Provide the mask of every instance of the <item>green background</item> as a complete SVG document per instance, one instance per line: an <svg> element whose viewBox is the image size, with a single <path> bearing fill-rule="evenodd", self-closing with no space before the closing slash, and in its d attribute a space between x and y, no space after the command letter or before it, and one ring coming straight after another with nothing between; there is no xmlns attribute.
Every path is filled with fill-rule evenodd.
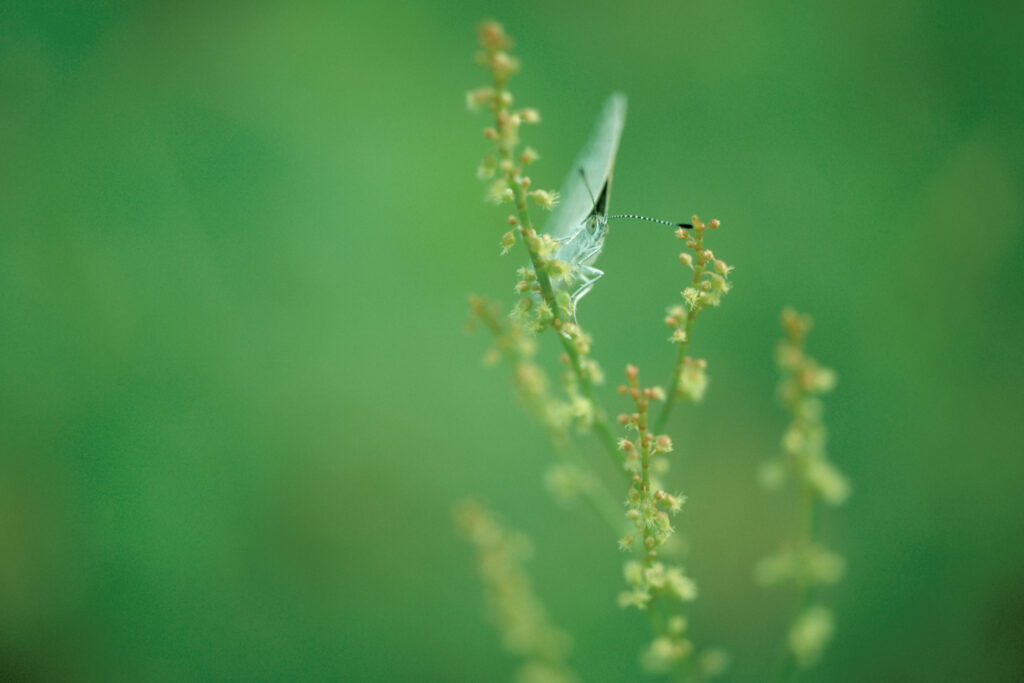
<svg viewBox="0 0 1024 683"><path fill-rule="evenodd" d="M557 188L608 92L625 90L631 106L617 164L613 211L723 220L709 245L735 268L733 293L698 322L691 351L708 359L712 385L704 405L678 410L670 429L679 444L672 482L690 497L679 522L692 547L687 565L703 591L689 613L697 641L732 651L732 681L760 681L775 663L789 599L754 587L750 567L793 527L785 497L766 496L754 483L757 463L776 452L785 417L775 402L772 351L780 308L788 304L815 315L810 351L840 375L827 407L833 458L854 482L851 502L825 516L824 537L849 560L848 578L829 595L837 615L837 637L814 681L1020 680L1024 667L1024 534L1021 448L1024 220L1024 64L1020 5L1007 2L703 3L238 3L6 2L0 16L0 679L34 681L325 680L506 681L513 667L484 621L470 550L451 530L452 505L477 493L536 542L531 571L554 619L577 640L573 664L584 680L631 681L647 629L642 617L615 607L622 558L605 530L585 508L563 510L543 490L547 443L513 399L504 371L480 365L487 337L462 333L468 291L512 301L513 272L525 256L497 257L507 209L487 205L475 174L486 116L466 113L463 92L486 81L473 62L475 22L489 16L505 21L525 66L512 89L545 120L524 134L544 158L532 171L537 186ZM580 307L597 356L615 382L626 362L639 363L647 380L663 382L673 355L661 317L682 288L677 241L654 225L615 223L598 266L608 273Z"/></svg>

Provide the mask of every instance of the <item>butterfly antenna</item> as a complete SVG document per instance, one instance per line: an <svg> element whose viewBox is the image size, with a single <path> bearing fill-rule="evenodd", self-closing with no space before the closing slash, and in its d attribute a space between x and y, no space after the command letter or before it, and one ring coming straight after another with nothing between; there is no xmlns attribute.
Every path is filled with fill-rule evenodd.
<svg viewBox="0 0 1024 683"><path fill-rule="evenodd" d="M584 169L581 166L578 170L580 174L583 183L592 201L592 206L596 206L596 200L590 187L586 177Z"/></svg>
<svg viewBox="0 0 1024 683"><path fill-rule="evenodd" d="M689 223L674 222L665 220L630 214L624 214L609 216L609 220L614 219L624 218L642 220L685 229L692 229L693 225Z"/></svg>

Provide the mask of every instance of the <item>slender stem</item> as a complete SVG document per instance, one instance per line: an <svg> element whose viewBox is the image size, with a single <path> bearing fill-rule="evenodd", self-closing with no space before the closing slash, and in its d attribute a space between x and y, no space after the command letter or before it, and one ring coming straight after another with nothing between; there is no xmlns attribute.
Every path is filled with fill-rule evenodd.
<svg viewBox="0 0 1024 683"><path fill-rule="evenodd" d="M687 315L685 326L685 339L679 345L673 373L673 377L670 388L666 395L666 399L656 420L655 431L659 433L663 432L678 394L684 368L684 363L688 350L691 331L696 314L692 312Z"/></svg>
<svg viewBox="0 0 1024 683"><path fill-rule="evenodd" d="M800 488L799 517L799 529L796 545L797 551L806 555L810 553L815 543L817 534L817 502L815 492L811 485L804 478ZM797 592L793 607L792 623L795 623L811 604L814 594L812 582L809 577L801 573L798 578ZM794 681L799 677L800 668L793 652L787 647L779 677L779 681ZM804 389L798 389L797 394L787 401L787 407L795 420L799 420L799 407L808 394ZM802 351L803 337L791 338L792 342L798 344ZM798 467L807 465L805 463L798 463ZM802 386L797 382L796 387Z"/></svg>
<svg viewBox="0 0 1024 683"><path fill-rule="evenodd" d="M647 430L647 414L648 402L644 400L637 401L639 418L638 427L641 435L639 443L642 455L641 492L648 505L654 506L651 493L650 466L653 450L651 434ZM642 533L645 564L651 567L656 556L653 546L649 547L648 542L652 535L649 527L645 522Z"/></svg>
<svg viewBox="0 0 1024 683"><path fill-rule="evenodd" d="M680 391L685 364L686 356L690 342L693 324L701 309L699 302L688 311L684 328L685 338L680 342L673 371L673 378L665 401L655 422L655 432L660 433L664 430L673 407ZM699 226L694 231L696 242L694 249L696 255L696 259L693 271L692 286L699 290L707 262L704 257L703 240L704 228Z"/></svg>

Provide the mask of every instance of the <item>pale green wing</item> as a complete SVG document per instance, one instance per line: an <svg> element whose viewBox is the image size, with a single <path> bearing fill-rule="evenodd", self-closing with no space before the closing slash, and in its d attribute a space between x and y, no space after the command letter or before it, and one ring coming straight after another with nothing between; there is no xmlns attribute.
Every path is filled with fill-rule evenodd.
<svg viewBox="0 0 1024 683"><path fill-rule="evenodd" d="M545 225L545 231L557 239L563 239L576 232L594 208L593 202L580 174L580 168L584 172L586 180L595 196L599 195L606 181L610 183L614 161L625 119L627 100L623 93L615 93L608 98L597 120L590 137L571 168L560 192L560 198Z"/></svg>

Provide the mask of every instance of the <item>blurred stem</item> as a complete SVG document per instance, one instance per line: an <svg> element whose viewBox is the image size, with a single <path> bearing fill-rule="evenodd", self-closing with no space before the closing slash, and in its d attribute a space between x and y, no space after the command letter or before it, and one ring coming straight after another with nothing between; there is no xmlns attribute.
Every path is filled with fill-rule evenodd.
<svg viewBox="0 0 1024 683"><path fill-rule="evenodd" d="M806 557L815 542L817 533L817 509L815 491L805 477L801 477L800 499L798 515L799 533L796 544L797 550ZM795 624L811 604L813 596L812 583L804 572L798 575L797 595L794 603L791 624ZM792 650L786 642L784 659L778 680L787 682L796 680L800 673L800 668ZM808 394L801 387L786 405L794 420L799 419L799 408ZM799 346L802 354L803 348L803 337L791 337L791 341ZM798 381L794 386L803 387Z"/></svg>
<svg viewBox="0 0 1024 683"><path fill-rule="evenodd" d="M580 489L583 497L612 532L613 538L621 536L623 524L621 510L612 494L596 474L591 471L588 465L566 436L561 436L550 425L546 425L556 453L564 460L569 461L587 476L587 483ZM485 304L476 309L476 315L493 334L503 355L511 367L516 368L525 360L518 351L501 342L506 333L501 322Z"/></svg>

